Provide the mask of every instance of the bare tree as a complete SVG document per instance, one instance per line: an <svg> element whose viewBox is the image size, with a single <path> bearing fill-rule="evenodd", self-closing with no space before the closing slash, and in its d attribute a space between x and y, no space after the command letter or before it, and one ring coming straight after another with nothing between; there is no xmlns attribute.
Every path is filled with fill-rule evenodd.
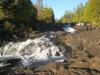
<svg viewBox="0 0 100 75"><path fill-rule="evenodd" d="M42 8L42 1L44 0L37 0L37 2L36 3L38 12L41 12Z"/></svg>

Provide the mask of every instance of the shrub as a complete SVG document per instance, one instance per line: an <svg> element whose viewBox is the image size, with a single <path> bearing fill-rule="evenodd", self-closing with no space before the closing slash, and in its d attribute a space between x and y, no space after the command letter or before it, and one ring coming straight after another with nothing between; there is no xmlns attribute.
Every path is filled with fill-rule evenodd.
<svg viewBox="0 0 100 75"><path fill-rule="evenodd" d="M14 27L10 22L6 21L3 26L4 30L11 31L12 31L13 27Z"/></svg>

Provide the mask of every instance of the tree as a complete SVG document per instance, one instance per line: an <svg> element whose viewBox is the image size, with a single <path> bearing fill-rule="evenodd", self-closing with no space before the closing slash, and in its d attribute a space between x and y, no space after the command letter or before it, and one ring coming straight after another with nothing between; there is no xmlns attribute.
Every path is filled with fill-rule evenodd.
<svg viewBox="0 0 100 75"><path fill-rule="evenodd" d="M61 17L59 21L61 23L67 23L68 21L67 16L65 15Z"/></svg>
<svg viewBox="0 0 100 75"><path fill-rule="evenodd" d="M33 26L34 22L36 21L37 15L37 11L35 7L33 5L31 1L32 0L0 0L0 17L1 19L10 23L13 25L16 24L16 26L19 26L21 28L22 27L26 27L28 30L28 28ZM22 28L23 29L25 28Z"/></svg>
<svg viewBox="0 0 100 75"><path fill-rule="evenodd" d="M94 24L99 24L100 22L100 0L88 0L88 2L85 9L84 15L85 21L88 21L93 23Z"/></svg>
<svg viewBox="0 0 100 75"><path fill-rule="evenodd" d="M36 10L33 5L31 1L32 0L1 0L0 2L1 12L2 10L5 16L4 18L12 18L18 22L19 23L25 23L29 21L31 17L34 17L36 20L36 14L37 14Z"/></svg>
<svg viewBox="0 0 100 75"><path fill-rule="evenodd" d="M0 6L0 21L4 16L4 14L2 9L1 8Z"/></svg>
<svg viewBox="0 0 100 75"><path fill-rule="evenodd" d="M84 18L83 18L85 6L83 4L79 4L76 9L75 11L74 9L73 16L73 22L84 22Z"/></svg>
<svg viewBox="0 0 100 75"><path fill-rule="evenodd" d="M1 18L9 18L13 17L12 8L13 10L14 4L14 0L1 0L0 3L0 10L2 13L3 17Z"/></svg>
<svg viewBox="0 0 100 75"><path fill-rule="evenodd" d="M63 23L72 22L73 14L74 13L70 11L66 11L64 15L60 18L59 22Z"/></svg>
<svg viewBox="0 0 100 75"><path fill-rule="evenodd" d="M15 10L13 11L14 15L13 13L15 20L19 23L30 23L28 22L32 20L30 19L36 19L37 12L36 8L33 7L35 6L33 6L31 1L29 0L18 0L17 3L16 7L15 5Z"/></svg>
<svg viewBox="0 0 100 75"><path fill-rule="evenodd" d="M44 0L37 0L36 6L38 11L39 14L42 10L42 1Z"/></svg>
<svg viewBox="0 0 100 75"><path fill-rule="evenodd" d="M53 12L52 8L49 8L45 7L44 9L43 7L41 13L38 14L38 19L39 21L48 22L46 23L51 22L55 22L54 12Z"/></svg>

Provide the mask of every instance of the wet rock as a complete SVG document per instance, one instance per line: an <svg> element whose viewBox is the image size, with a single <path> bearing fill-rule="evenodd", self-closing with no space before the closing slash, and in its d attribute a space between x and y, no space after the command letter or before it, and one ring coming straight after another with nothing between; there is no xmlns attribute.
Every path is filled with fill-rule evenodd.
<svg viewBox="0 0 100 75"><path fill-rule="evenodd" d="M64 55L66 56L65 59L65 61L61 63L56 62L52 62L45 65L39 67L35 69L26 70L24 69L25 70L16 69L15 71L11 71L12 74L8 74L11 75L17 75L15 74L19 75L23 74L24 75L100 75L100 64L99 66L100 62L100 43L99 38L100 40L100 31L93 30L95 31L88 31L80 32L76 34L70 35L72 34L68 34L65 36L63 36L62 40L60 39L63 43L64 41L64 45L68 46L70 46L66 48L66 51ZM59 56L59 54L60 53L56 52L55 56ZM67 52L69 51L70 53ZM94 37L95 35L95 39Z"/></svg>
<svg viewBox="0 0 100 75"><path fill-rule="evenodd" d="M12 35L12 37L16 40L19 38L15 35Z"/></svg>

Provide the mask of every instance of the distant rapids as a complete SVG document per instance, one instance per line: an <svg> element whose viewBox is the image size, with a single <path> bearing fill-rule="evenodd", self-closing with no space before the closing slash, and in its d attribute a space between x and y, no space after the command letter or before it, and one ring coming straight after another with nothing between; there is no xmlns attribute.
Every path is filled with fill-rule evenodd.
<svg viewBox="0 0 100 75"><path fill-rule="evenodd" d="M64 47L60 45L55 43L55 41L54 41L56 37L52 35L43 35L34 39L29 39L23 42L18 42L16 43L10 42L4 46L2 47L0 47L0 59L6 58L7 59L13 58L14 59L18 58L22 59L20 61L21 65L26 66L34 66L44 64L49 62L53 62L57 61L55 62L60 62L64 61L64 57L63 53L64 51ZM0 66L4 66L5 64L2 63L4 62L0 62Z"/></svg>

